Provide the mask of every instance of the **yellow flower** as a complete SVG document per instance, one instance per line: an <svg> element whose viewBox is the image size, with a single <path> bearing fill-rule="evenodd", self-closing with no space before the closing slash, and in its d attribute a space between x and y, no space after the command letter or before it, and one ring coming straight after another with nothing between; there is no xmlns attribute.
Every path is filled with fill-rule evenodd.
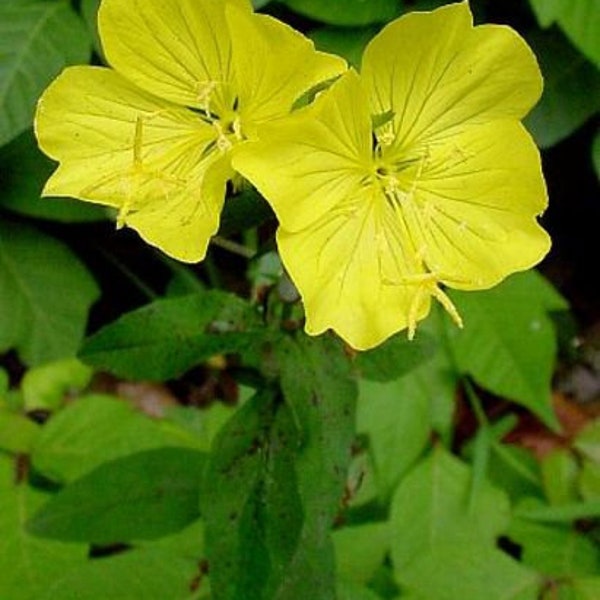
<svg viewBox="0 0 600 600"><path fill-rule="evenodd" d="M44 195L69 196L118 208L118 224L134 227L145 240L184 262L203 259L210 236L217 230L227 182L235 175L230 162L230 148L252 138L258 125L289 112L295 100L315 84L335 76L346 68L340 58L316 52L311 42L291 28L270 17L253 13L248 0L104 0L99 11L99 27L105 53L112 69L86 66L66 69L45 92L39 102L35 125L41 149L61 163L44 188Z"/></svg>
<svg viewBox="0 0 600 600"><path fill-rule="evenodd" d="M259 130L259 140L234 152L233 165L261 191L274 208L280 222L278 243L282 259L305 303L307 333L316 335L331 328L356 349L368 349L406 327L411 338L418 322L428 314L432 297L440 301L460 326L461 319L442 286L466 290L490 288L511 273L531 267L548 252L550 241L535 219L546 207L547 199L537 148L519 121L540 97L542 81L534 56L522 39L508 27L488 25L474 27L467 2L445 6L432 12L408 14L389 24L372 40L365 51L360 75L350 70L309 107Z"/></svg>

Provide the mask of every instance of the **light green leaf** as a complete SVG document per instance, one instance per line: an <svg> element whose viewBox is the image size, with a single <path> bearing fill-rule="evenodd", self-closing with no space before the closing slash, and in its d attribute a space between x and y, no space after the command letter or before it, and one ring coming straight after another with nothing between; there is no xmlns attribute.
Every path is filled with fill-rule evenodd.
<svg viewBox="0 0 600 600"><path fill-rule="evenodd" d="M0 145L4 144L31 125L35 104L42 91L67 64L87 63L90 55L90 41L84 25L66 1L29 1L0 3L0 112L3 116L0 122Z"/></svg>
<svg viewBox="0 0 600 600"><path fill-rule="evenodd" d="M383 498L387 498L395 488L399 480L414 463L428 445L431 432L431 408L428 390L419 384L419 380L406 376L396 381L384 384L365 381L359 383L359 402L357 406L357 432L369 435L369 449L373 459L378 487Z"/></svg>
<svg viewBox="0 0 600 600"><path fill-rule="evenodd" d="M596 0L529 0L541 25L547 27L556 21L577 48L597 65L600 66L600 6Z"/></svg>
<svg viewBox="0 0 600 600"><path fill-rule="evenodd" d="M84 564L87 554L87 547L82 545L67 544L35 538L24 530L24 523L47 498L47 495L34 490L25 483L15 483L16 463L0 453L0 542L0 598L8 600L38 600L43 592L67 570Z"/></svg>
<svg viewBox="0 0 600 600"><path fill-rule="evenodd" d="M144 307L124 315L86 340L79 356L87 363L125 378L161 381L174 378L216 354L242 351L260 343L261 322L253 307L239 297L221 291L214 290L185 296L158 300Z"/></svg>
<svg viewBox="0 0 600 600"><path fill-rule="evenodd" d="M145 550L132 550L105 558L95 559L57 578L36 600L130 600L134 599L153 600L190 600L190 585L200 576L196 560L183 558L167 551Z"/></svg>
<svg viewBox="0 0 600 600"><path fill-rule="evenodd" d="M542 480L546 497L550 505L562 505L576 502L578 499L576 485L579 466L576 458L572 452L568 449L558 449L545 455L541 462L541 466Z"/></svg>
<svg viewBox="0 0 600 600"><path fill-rule="evenodd" d="M90 382L94 372L78 360L70 358L45 364L28 370L21 381L24 408L28 411L43 410L55 411L64 403L66 395L74 395L82 391Z"/></svg>
<svg viewBox="0 0 600 600"><path fill-rule="evenodd" d="M460 330L453 325L449 325L448 338L459 369L464 373L472 376L479 385L499 395L512 400L528 408L550 426L557 427L557 422L551 405L550 386L557 350L556 334L548 312L566 309L566 303L542 276L533 271L512 275L494 289L478 292L452 292L451 296L465 324L464 329Z"/></svg>
<svg viewBox="0 0 600 600"><path fill-rule="evenodd" d="M336 596L337 600L380 600L381 597L368 588L359 585L352 582L342 579L338 581L336 588Z"/></svg>
<svg viewBox="0 0 600 600"><path fill-rule="evenodd" d="M408 569L417 556L427 556L439 545L451 542L456 545L469 547L473 545L494 547L496 538L509 526L509 506L507 497L503 492L489 485L480 486L476 496L471 499L472 472L466 465L438 445L429 456L418 463L400 483L393 498L391 508L392 544L392 559L396 573L399 577Z"/></svg>
<svg viewBox="0 0 600 600"><path fill-rule="evenodd" d="M557 506L548 506L536 500L525 499L516 506L514 514L519 517L525 519L538 522L553 523L565 523L587 518L596 518L600 517L600 501L594 500Z"/></svg>
<svg viewBox="0 0 600 600"><path fill-rule="evenodd" d="M350 65L356 68L360 68L364 48L377 32L377 27L351 28L341 29L337 27L327 26L310 31L309 36L313 41L318 50L339 55L348 61Z"/></svg>
<svg viewBox="0 0 600 600"><path fill-rule="evenodd" d="M552 578L570 578L578 576L596 574L600 566L600 556L598 548L591 540L577 532L568 525L549 525L518 519L514 519L509 528L508 535L510 539L521 547L521 562Z"/></svg>
<svg viewBox="0 0 600 600"><path fill-rule="evenodd" d="M82 541L98 544L109 544L122 541L126 542L141 539L155 539L180 530L199 518L200 486L205 464L205 454L195 450L183 448L161 448L141 452L106 462L64 488L51 498L34 516L28 523L29 531L41 537L71 541Z"/></svg>
<svg viewBox="0 0 600 600"><path fill-rule="evenodd" d="M54 162L44 156L38 148L31 130L27 130L6 146L0 149L0 198L0 206L18 214L62 222L85 222L102 220L108 217L107 211L102 207L70 198L41 198L41 193L44 185L56 166Z"/></svg>
<svg viewBox="0 0 600 600"><path fill-rule="evenodd" d="M182 447L206 449L201 440L182 428L169 422L155 420L136 410L124 400L102 395L92 395L80 398L52 418L45 426L33 449L32 456L33 466L48 478L61 483L71 482L98 467L105 462L146 450L168 447Z"/></svg>
<svg viewBox="0 0 600 600"><path fill-rule="evenodd" d="M597 462L583 458L581 470L578 485L579 492L584 500L589 501L596 501L600 500L600 464Z"/></svg>
<svg viewBox="0 0 600 600"><path fill-rule="evenodd" d="M556 31L544 32L538 31L527 39L536 53L544 78L544 91L540 101L526 118L525 123L540 147L544 148L552 146L568 136L597 112L600 108L600 71L579 53Z"/></svg>
<svg viewBox="0 0 600 600"><path fill-rule="evenodd" d="M600 577L591 577L587 578L576 579L572 581L572 586L576 593L577 593L576 600L597 600L600 596Z"/></svg>
<svg viewBox="0 0 600 600"><path fill-rule="evenodd" d="M40 426L32 420L21 414L9 411L0 405L0 449L12 453L29 453L34 442L40 432Z"/></svg>
<svg viewBox="0 0 600 600"><path fill-rule="evenodd" d="M2 221L0 227L0 352L16 347L22 361L30 366L74 355L84 334L89 308L99 294L98 287L86 269L69 249L60 242L28 226Z"/></svg>
<svg viewBox="0 0 600 600"><path fill-rule="evenodd" d="M401 0L329 0L325 3L321 0L283 0L291 9L313 19L334 25L351 26L358 26L386 22L391 20L401 13Z"/></svg>

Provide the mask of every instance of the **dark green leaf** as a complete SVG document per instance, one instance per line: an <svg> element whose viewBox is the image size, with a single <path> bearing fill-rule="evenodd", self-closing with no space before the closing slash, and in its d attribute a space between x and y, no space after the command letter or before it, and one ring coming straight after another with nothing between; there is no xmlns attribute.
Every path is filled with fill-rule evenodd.
<svg viewBox="0 0 600 600"><path fill-rule="evenodd" d="M33 518L28 525L29 531L41 537L70 541L83 541L98 544L109 544L115 542L157 538L181 529L199 517L200 487L205 461L205 453L185 448L163 448L141 452L104 463L95 469L58 492Z"/></svg>
<svg viewBox="0 0 600 600"><path fill-rule="evenodd" d="M37 147L32 131L28 130L14 140L0 151L0 188L3 192L0 196L0 205L16 213L39 218L65 222L81 222L101 220L107 218L107 211L103 208L89 203L67 198L40 198L44 184L56 166L52 161L45 157Z"/></svg>
<svg viewBox="0 0 600 600"><path fill-rule="evenodd" d="M101 56L103 55L101 42L98 31L97 18L97 13L101 0L81 0L81 12L84 20L87 26L94 44L95 51Z"/></svg>
<svg viewBox="0 0 600 600"><path fill-rule="evenodd" d="M34 490L27 486L25 482L16 484L17 465L0 452L0 596L4 600L37 600L46 589L66 571L83 565L86 559L87 547L83 545L69 544L39 539L24 531L24 521L29 518L46 499L47 495Z"/></svg>
<svg viewBox="0 0 600 600"><path fill-rule="evenodd" d="M566 309L566 303L550 285L533 270L512 276L493 289L479 292L452 292L451 296L463 318L465 328L461 330L449 324L448 337L457 365L461 372L471 375L482 387L525 406L551 426L556 426L556 421L550 400L550 383L557 352L556 334L548 312Z"/></svg>
<svg viewBox="0 0 600 600"><path fill-rule="evenodd" d="M283 0L292 10L316 20L335 25L350 26L358 26L386 22L399 15L401 11L401 0L329 0L325 3L321 0Z"/></svg>
<svg viewBox="0 0 600 600"><path fill-rule="evenodd" d="M240 232L260 225L270 219L274 219L274 214L268 203L253 189L246 189L237 195L227 198L221 216L218 235L227 237Z"/></svg>
<svg viewBox="0 0 600 600"><path fill-rule="evenodd" d="M66 1L41 1L0 2L0 112L2 116L0 123L0 145L4 144L31 125L35 104L42 91L66 65L87 62L90 55L90 42L85 26Z"/></svg>
<svg viewBox="0 0 600 600"><path fill-rule="evenodd" d="M61 483L71 482L98 467L105 462L146 450L178 446L202 449L202 441L180 427L167 422L151 419L123 400L109 396L94 395L80 398L51 419L45 426L33 449L32 458L34 467L47 477Z"/></svg>
<svg viewBox="0 0 600 600"><path fill-rule="evenodd" d="M539 32L527 38L537 55L544 78L544 90L541 100L526 119L525 124L533 135L538 145L542 147L549 147L567 137L600 109L600 71L573 48L557 31Z"/></svg>
<svg viewBox="0 0 600 600"><path fill-rule="evenodd" d="M36 600L120 600L142 599L147 600L190 600L190 592L195 580L199 575L197 561L176 556L166 551L144 550L134 550L104 558L92 560L82 566L67 572L52 583Z"/></svg>
<svg viewBox="0 0 600 600"><path fill-rule="evenodd" d="M259 343L261 322L253 307L238 297L228 293L212 290L182 297L158 300L149 305L124 315L86 340L79 355L85 362L123 377L134 379L163 380L174 378L216 354L238 352Z"/></svg>
<svg viewBox="0 0 600 600"><path fill-rule="evenodd" d="M417 366L433 356L436 348L434 339L425 333L421 333L415 340L409 341L405 335L401 333L392 337L376 348L357 355L355 362L360 374L363 378L378 381L388 381L397 379Z"/></svg>
<svg viewBox="0 0 600 600"><path fill-rule="evenodd" d="M321 51L340 55L356 68L360 68L364 48L377 32L377 27L351 28L340 29L336 27L328 26L310 31L309 35L315 44L316 48Z"/></svg>
<svg viewBox="0 0 600 600"><path fill-rule="evenodd" d="M25 364L34 365L74 355L83 336L89 308L98 296L99 290L86 269L65 245L54 239L28 226L2 221L0 228L0 352L15 347Z"/></svg>

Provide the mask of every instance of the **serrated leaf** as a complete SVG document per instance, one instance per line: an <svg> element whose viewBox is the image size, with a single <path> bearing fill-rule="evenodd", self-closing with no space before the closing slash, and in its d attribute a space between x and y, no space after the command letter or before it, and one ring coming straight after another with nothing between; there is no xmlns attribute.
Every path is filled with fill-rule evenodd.
<svg viewBox="0 0 600 600"><path fill-rule="evenodd" d="M387 498L395 488L400 479L419 457L428 445L431 432L431 402L428 390L418 384L413 378L403 377L396 381L383 384L365 381L361 381L359 385L360 394L357 409L357 432L369 435L369 451L373 459L377 484L382 498Z"/></svg>
<svg viewBox="0 0 600 600"><path fill-rule="evenodd" d="M361 376L366 379L377 381L389 381L397 379L432 357L435 352L436 347L434 339L423 332L417 339L411 341L403 334L395 335L376 348L368 351L359 353L355 360L355 364Z"/></svg>
<svg viewBox="0 0 600 600"><path fill-rule="evenodd" d="M136 410L124 400L102 395L92 395L80 398L55 416L45 425L33 448L31 459L35 468L48 478L60 483L69 483L111 460L147 450L176 446L202 449L202 441L178 426L162 421L154 420Z"/></svg>
<svg viewBox="0 0 600 600"><path fill-rule="evenodd" d="M327 26L312 30L309 35L315 44L316 48L321 51L340 55L356 68L360 68L364 48L377 32L377 27L351 28L347 28L341 29L338 27Z"/></svg>
<svg viewBox="0 0 600 600"><path fill-rule="evenodd" d="M362 0L329 0L325 3L321 0L284 0L286 5L295 11L303 15L328 24L346 26L357 26L387 22L399 15L401 11L401 4L400 0Z"/></svg>
<svg viewBox="0 0 600 600"><path fill-rule="evenodd" d="M548 312L566 309L566 303L554 289L539 275L533 271L515 274L493 289L479 292L452 292L451 296L466 325L460 330L449 324L448 335L451 348L460 371L473 377L478 384L494 393L526 406L552 428L557 426L556 418L552 409L550 394L550 386L557 350L556 334Z"/></svg>
<svg viewBox="0 0 600 600"><path fill-rule="evenodd" d="M43 186L55 168L55 163L44 156L38 148L31 130L28 130L0 150L0 199L1 206L15 213L28 216L62 222L86 222L104 220L108 214L105 208L68 198L40 198Z"/></svg>
<svg viewBox="0 0 600 600"><path fill-rule="evenodd" d="M547 27L556 21L577 48L597 65L600 66L600 6L596 0L529 0L542 26Z"/></svg>
<svg viewBox="0 0 600 600"><path fill-rule="evenodd" d="M176 377L214 355L242 351L260 342L261 322L253 307L239 297L220 291L212 290L186 296L158 300L144 307L124 315L86 340L80 353L81 360L97 368L105 370L124 378L162 381Z"/></svg>
<svg viewBox="0 0 600 600"><path fill-rule="evenodd" d="M99 289L87 270L72 252L62 243L28 226L2 221L0 225L0 352L16 347L22 361L31 366L74 355L83 337L89 309L99 294Z"/></svg>
<svg viewBox="0 0 600 600"><path fill-rule="evenodd" d="M342 493L352 440L355 390L349 378L349 369L342 350L337 344L332 348L327 340L302 340L298 344L282 340L278 354L283 376L283 391L288 404L283 404L276 390L264 390L243 406L218 435L212 450L203 505L207 527L206 534L211 572L211 586L218 598L244 600L302 598L330 600L334 594L335 584L330 530Z"/></svg>
<svg viewBox="0 0 600 600"><path fill-rule="evenodd" d="M527 39L536 53L544 79L544 91L540 101L526 118L525 124L533 135L537 144L543 148L550 147L567 137L600 109L600 71L579 53L556 31L544 32L538 31Z"/></svg>
<svg viewBox="0 0 600 600"><path fill-rule="evenodd" d="M85 26L66 1L35 1L9 2L0 3L0 112L4 116L0 122L0 145L4 144L31 125L35 104L42 91L66 65L88 62L90 55L90 42Z"/></svg>
<svg viewBox="0 0 600 600"><path fill-rule="evenodd" d="M2 533L0 540L0 598L14 600L37 600L46 589L50 585L68 569L84 564L87 554L87 547L82 545L67 544L35 538L24 530L24 522L47 499L47 495L28 487L26 482L15 484L16 466L8 457L0 454L0 529Z"/></svg>
<svg viewBox="0 0 600 600"><path fill-rule="evenodd" d="M205 463L205 453L185 448L161 448L141 452L106 462L64 488L51 498L34 516L28 523L29 531L41 537L70 541L81 541L98 544L109 544L121 541L158 538L181 529L199 517L200 486Z"/></svg>
<svg viewBox="0 0 600 600"><path fill-rule="evenodd" d="M170 551L144 550L129 551L105 558L92 560L58 578L39 596L34 600L104 600L108 598L115 600L123 600L137 598L147 600L190 600L190 589L199 575L197 561L175 556Z"/></svg>

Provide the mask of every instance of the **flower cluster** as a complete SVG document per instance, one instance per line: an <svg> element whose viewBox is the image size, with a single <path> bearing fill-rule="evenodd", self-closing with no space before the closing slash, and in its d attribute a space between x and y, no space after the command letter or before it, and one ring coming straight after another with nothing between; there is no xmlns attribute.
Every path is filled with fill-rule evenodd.
<svg viewBox="0 0 600 600"><path fill-rule="evenodd" d="M467 2L451 4L431 12L406 14L388 25L366 47L359 75L338 57L318 52L304 36L271 17L253 13L247 0L103 0L99 15L100 33L110 68L78 67L67 69L44 94L39 103L35 126L41 149L61 163L46 185L45 194L72 196L118 208L118 223L134 228L147 241L182 261L202 260L210 238L217 230L227 182L243 176L271 203L279 222L277 241L282 260L304 301L307 333L317 334L332 328L355 349L369 349L404 328L413 336L417 323L429 313L432 297L441 303L460 326L461 319L443 288L470 290L490 288L511 273L536 265L549 249L550 239L535 219L546 207L547 198L537 149L520 121L540 96L542 81L535 58L525 42L510 28L492 25L474 26ZM311 88L334 79L334 83L308 106L293 110L296 101Z"/></svg>

